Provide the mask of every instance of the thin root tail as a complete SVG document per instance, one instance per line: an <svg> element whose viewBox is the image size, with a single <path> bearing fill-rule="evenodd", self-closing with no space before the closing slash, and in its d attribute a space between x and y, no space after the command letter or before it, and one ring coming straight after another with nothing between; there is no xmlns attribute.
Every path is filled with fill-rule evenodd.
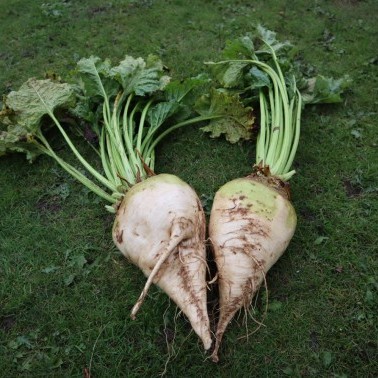
<svg viewBox="0 0 378 378"><path fill-rule="evenodd" d="M221 316L218 322L218 324L215 336L215 344L211 357L212 361L216 363L219 362L218 352L222 341L222 339L228 325L231 321L235 314L241 307L242 306L236 306L233 309L228 311L222 315Z"/></svg>
<svg viewBox="0 0 378 378"><path fill-rule="evenodd" d="M130 316L132 320L135 320L137 312L143 303L145 298L152 283L156 275L159 271L162 266L169 256L184 239L188 237L186 232L181 232L181 234L176 236L171 239L155 265L149 276L141 293L136 303L133 307Z"/></svg>
<svg viewBox="0 0 378 378"><path fill-rule="evenodd" d="M216 336L215 345L211 355L211 360L216 363L220 362L219 361L218 352L219 352L219 348L221 344L221 341L223 336L224 330L221 333L217 331L216 334Z"/></svg>
<svg viewBox="0 0 378 378"><path fill-rule="evenodd" d="M214 363L218 363L219 361L218 353L219 347L219 343L216 343L214 351L212 352L211 359Z"/></svg>

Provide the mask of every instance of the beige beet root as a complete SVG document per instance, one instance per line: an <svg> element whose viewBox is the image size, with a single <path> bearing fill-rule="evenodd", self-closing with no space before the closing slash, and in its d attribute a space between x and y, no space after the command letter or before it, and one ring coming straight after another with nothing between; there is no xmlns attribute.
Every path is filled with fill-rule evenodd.
<svg viewBox="0 0 378 378"><path fill-rule="evenodd" d="M134 264L139 267L148 278L144 289L130 316L134 318L147 293L149 286L154 283L167 293L188 318L194 330L201 339L206 350L210 348L212 343L207 310L206 264L205 233L206 226L204 213L199 199L194 190L186 183L174 175L160 174L149 178L133 186L126 194L117 212L113 230L113 240L121 252Z"/></svg>
<svg viewBox="0 0 378 378"><path fill-rule="evenodd" d="M250 176L245 178L240 178L229 182L219 189L215 196L210 218L209 234L218 271L219 299L219 319L216 331L216 337L215 348L212 355L213 361L218 362L218 352L223 335L228 325L238 310L250 306L251 301L264 279L265 275L286 249L294 233L296 225L296 212L282 190L277 190L265 182L261 182L261 178Z"/></svg>

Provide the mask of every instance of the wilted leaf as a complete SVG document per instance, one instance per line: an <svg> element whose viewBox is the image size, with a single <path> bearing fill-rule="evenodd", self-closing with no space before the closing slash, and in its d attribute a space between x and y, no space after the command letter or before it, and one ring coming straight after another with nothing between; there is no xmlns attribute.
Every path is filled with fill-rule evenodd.
<svg viewBox="0 0 378 378"><path fill-rule="evenodd" d="M31 162L33 161L42 153L37 144L34 143L34 139L31 134L28 133L27 130L17 125L10 125L6 131L0 131L0 157L10 152L14 152L25 153L28 161Z"/></svg>
<svg viewBox="0 0 378 378"><path fill-rule="evenodd" d="M4 99L4 105L3 109L0 113L0 156L10 152L21 152L26 153L28 161L33 161L38 155L42 153L40 144L38 138L42 122L44 116L51 113L58 109L67 109L75 105L75 97L72 88L69 84L57 82L49 79L43 80L39 80L31 78L22 85L18 91L12 91Z"/></svg>
<svg viewBox="0 0 378 378"><path fill-rule="evenodd" d="M17 125L25 129L25 134L28 133L34 134L39 128L42 117L48 114L58 108L67 108L73 106L75 101L72 87L66 83L55 82L48 79L44 80L39 80L31 78L21 86L19 90L10 92L4 101L6 112L0 112L0 121L7 125Z"/></svg>
<svg viewBox="0 0 378 378"><path fill-rule="evenodd" d="M344 92L351 84L351 80L348 75L343 78L338 79L328 78L321 75L308 79L304 80L305 85L302 84L301 92L304 104L331 103L337 103L342 101L341 96Z"/></svg>
<svg viewBox="0 0 378 378"><path fill-rule="evenodd" d="M252 113L252 108L248 107L244 107L237 95L232 95L225 91L212 89L208 95L205 95L200 98L196 105L197 112L203 116L210 116L214 117L207 126L202 128L201 131L210 132L212 138L216 138L224 134L227 140L232 143L236 143L240 140L249 140L252 136L252 130L254 122L254 117Z"/></svg>

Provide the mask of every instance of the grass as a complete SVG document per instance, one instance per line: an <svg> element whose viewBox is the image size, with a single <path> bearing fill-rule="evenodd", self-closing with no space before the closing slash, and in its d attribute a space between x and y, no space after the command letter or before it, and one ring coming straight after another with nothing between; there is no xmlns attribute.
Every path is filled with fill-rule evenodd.
<svg viewBox="0 0 378 378"><path fill-rule="evenodd" d="M295 165L297 173L292 180L293 203L298 213L298 229L286 253L268 274L270 305L264 327L247 339L243 314L229 326L221 352L221 362L216 365L207 360L196 337L163 293L154 287L135 322L129 319L129 313L143 286L144 278L113 247L110 235L112 220L99 201L59 169L54 162L43 156L30 166L22 156L13 155L0 158L0 375L6 377L31 376L81 377L85 368L95 377L124 376L132 377L157 376L164 371L169 352L174 355L166 367L167 376L348 377L374 377L378 371L377 290L378 175L376 119L378 108L377 56L374 47L377 34L376 17L378 5L374 0L295 1L271 0L252 3L247 1L117 0L105 2L99 0L67 1L18 0L0 2L0 93L7 93L31 76L42 77L46 71L56 71L64 77L79 58L93 54L119 61L126 53L134 56L158 53L176 77L191 75L203 69L203 61L217 58L226 40L247 32L253 23L260 22L297 46L303 58L323 74L337 77L349 73L355 84L342 105L307 108L305 112L301 139ZM166 139L158 148L157 171L177 174L192 185L203 198L211 198L221 184L250 171L254 154L253 143L229 146L224 140L210 140L195 127L182 130ZM259 297L256 312L263 308ZM255 325L249 320L248 326L251 331Z"/></svg>

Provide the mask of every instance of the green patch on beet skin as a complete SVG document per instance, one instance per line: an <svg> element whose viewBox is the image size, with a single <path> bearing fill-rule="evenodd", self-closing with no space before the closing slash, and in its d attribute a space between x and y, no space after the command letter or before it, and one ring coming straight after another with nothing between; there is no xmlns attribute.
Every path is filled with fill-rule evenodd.
<svg viewBox="0 0 378 378"><path fill-rule="evenodd" d="M276 200L279 195L276 191L256 181L245 178L240 178L231 181L222 186L218 192L219 195L235 203L235 206L241 207L252 211L260 216L264 217L268 220L271 220L275 215L277 211L277 204Z"/></svg>

